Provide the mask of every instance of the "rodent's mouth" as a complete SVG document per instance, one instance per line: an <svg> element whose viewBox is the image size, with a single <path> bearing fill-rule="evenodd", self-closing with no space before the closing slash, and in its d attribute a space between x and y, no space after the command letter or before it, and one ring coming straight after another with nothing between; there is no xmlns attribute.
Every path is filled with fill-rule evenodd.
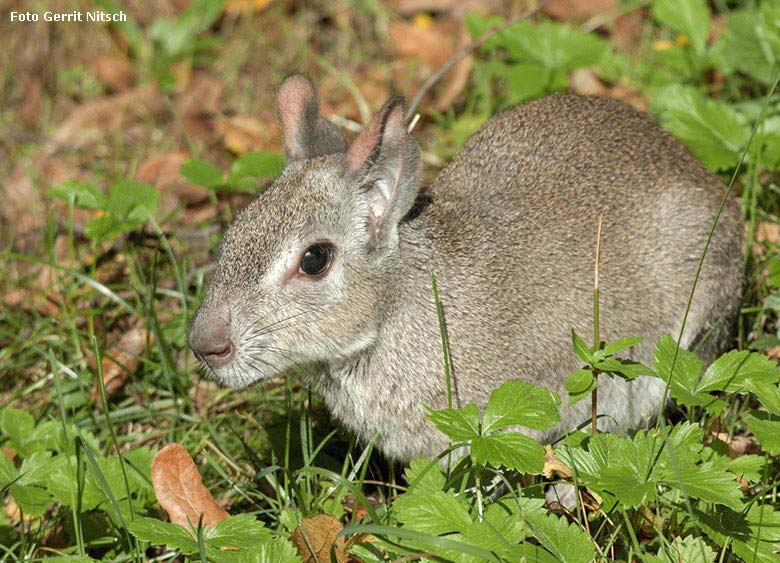
<svg viewBox="0 0 780 563"><path fill-rule="evenodd" d="M258 383L277 377L284 377L297 371L298 367L286 359L281 365L278 358L271 359L255 354L244 354L239 346L233 359L228 363L221 366L214 366L201 360L201 364L206 377L214 381L220 386L237 390L241 390Z"/></svg>

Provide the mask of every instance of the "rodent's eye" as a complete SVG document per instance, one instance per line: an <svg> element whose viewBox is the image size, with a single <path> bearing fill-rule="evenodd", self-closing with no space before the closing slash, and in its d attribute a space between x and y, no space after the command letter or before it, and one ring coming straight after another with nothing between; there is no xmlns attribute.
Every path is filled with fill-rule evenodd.
<svg viewBox="0 0 780 563"><path fill-rule="evenodd" d="M307 248L302 257L299 267L299 273L311 276L315 276L323 274L329 267L331 263L333 254L333 245L326 242L320 242L312 245Z"/></svg>

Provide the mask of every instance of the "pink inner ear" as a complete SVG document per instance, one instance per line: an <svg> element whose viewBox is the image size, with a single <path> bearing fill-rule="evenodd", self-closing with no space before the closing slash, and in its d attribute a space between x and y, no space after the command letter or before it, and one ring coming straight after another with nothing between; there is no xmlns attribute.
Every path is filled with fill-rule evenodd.
<svg viewBox="0 0 780 563"><path fill-rule="evenodd" d="M346 157L347 163L349 170L353 172L359 170L368 158L379 141L379 137L381 130L381 123L380 116L375 116L367 126L363 128L347 150Z"/></svg>
<svg viewBox="0 0 780 563"><path fill-rule="evenodd" d="M302 157L304 151L302 130L308 106L313 103L315 94L312 84L303 76L297 75L289 78L279 87L276 97L276 105L277 113L280 123L283 143L291 155Z"/></svg>

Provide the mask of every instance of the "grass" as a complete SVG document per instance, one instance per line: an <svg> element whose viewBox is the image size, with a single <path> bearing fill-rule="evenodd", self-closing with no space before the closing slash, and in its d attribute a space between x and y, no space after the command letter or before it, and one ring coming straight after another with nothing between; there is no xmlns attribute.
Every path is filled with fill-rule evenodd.
<svg viewBox="0 0 780 563"><path fill-rule="evenodd" d="M431 465L408 482L367 445L341 433L313 394L297 379L276 379L239 393L219 388L203 377L185 344L186 323L203 295L209 257L226 222L251 194L239 193L211 193L203 204L162 206L152 220L111 239L95 241L83 236L84 213L66 205L54 209L44 195L45 215L37 248L19 249L19 241L8 240L0 257L0 281L5 297L0 314L0 414L12 408L31 413L37 429L51 421L41 445L61 430L74 454L76 482L65 502L45 502L38 517L14 511L8 493L0 517L0 549L8 560L34 560L62 554L84 555L116 561L171 559L164 549L143 544L127 531L126 521L139 513L164 518L150 490L148 468L151 455L168 442L182 443L198 463L204 482L231 514L252 514L285 537L307 516L323 512L343 519L346 537L358 532L384 537L378 544L357 545L365 560L382 549L399 557L425 551L449 560L447 553L485 550L407 523L400 533L392 501L437 477L438 467ZM386 33L393 16L379 1L348 6L347 15L327 8L299 8L290 13L279 6L232 20L227 16L197 36L219 44L172 61L172 76L210 71L220 79L228 112L268 118L273 85L292 68L304 68L331 85L324 97L330 105L355 96L347 111L357 120L366 112L359 91L390 83ZM741 194L747 229L746 288L736 347L769 353L778 346L777 307L766 305L780 284L778 241L755 241L761 225L780 225L780 180L767 153L744 152L746 166L728 166L721 172ZM131 177L152 155L185 149L226 169L235 158L219 139L196 128L173 89L160 112L103 135L103 141L61 159L98 186ZM47 136L80 104L107 94L88 59L111 46L111 34L103 29L76 39L67 36L53 47L64 63L52 78L60 88L47 93L30 135L17 127L5 143L0 175L9 176L14 165L28 166L40 196L54 183L30 162ZM619 506L587 513L582 506L568 519L593 542L600 560L637 560L648 555L645 543L674 550L685 533L710 525L683 491L641 511ZM419 133L428 162L442 162L490 112L505 105L506 90L489 90L475 80L464 92L457 110L431 119ZM436 486L460 499L470 499L481 523L494 478L504 479L512 496L543 497L543 479L518 478L466 460L454 466ZM731 394L727 410L715 417L700 409L681 407L669 415L669 432L687 420L709 431L745 436L744 415L758 404L752 396ZM23 38L13 29L1 90L9 93L0 121L9 126L21 111L24 95L12 72L25 70L17 54ZM777 505L778 463L768 455L744 505ZM677 33L647 18L642 22L644 49L634 75L635 87L658 64L648 38ZM735 106L768 89L737 72L727 76L723 98ZM111 393L103 384L103 369L129 373L125 383ZM777 95L768 97L768 112L752 122L760 133L777 114ZM126 355L116 344L128 332L136 332L144 345ZM129 59L141 82L156 79L148 60ZM85 510L91 479L106 498L99 507ZM205 243L195 244L189 232L204 229L213 233ZM129 9L144 34L149 24L139 8ZM711 93L712 81L702 74L691 82ZM359 68L369 68L378 76L356 83ZM717 561L737 560L733 552L720 546ZM481 53L476 69L498 56L493 51ZM11 428L2 428L0 442L8 446ZM358 524L361 507L372 525ZM718 541L693 546L703 553ZM371 28L374 17L385 23L377 31ZM205 558L204 538L195 559ZM303 45L316 45L314 56Z"/></svg>

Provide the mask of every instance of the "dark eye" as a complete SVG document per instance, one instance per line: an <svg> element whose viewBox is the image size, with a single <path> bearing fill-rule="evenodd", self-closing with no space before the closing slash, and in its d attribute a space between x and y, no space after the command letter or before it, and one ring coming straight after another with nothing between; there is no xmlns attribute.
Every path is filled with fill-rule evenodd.
<svg viewBox="0 0 780 563"><path fill-rule="evenodd" d="M299 268L299 273L311 276L316 276L325 272L331 264L333 252L333 246L329 243L316 243L307 248L302 257Z"/></svg>

